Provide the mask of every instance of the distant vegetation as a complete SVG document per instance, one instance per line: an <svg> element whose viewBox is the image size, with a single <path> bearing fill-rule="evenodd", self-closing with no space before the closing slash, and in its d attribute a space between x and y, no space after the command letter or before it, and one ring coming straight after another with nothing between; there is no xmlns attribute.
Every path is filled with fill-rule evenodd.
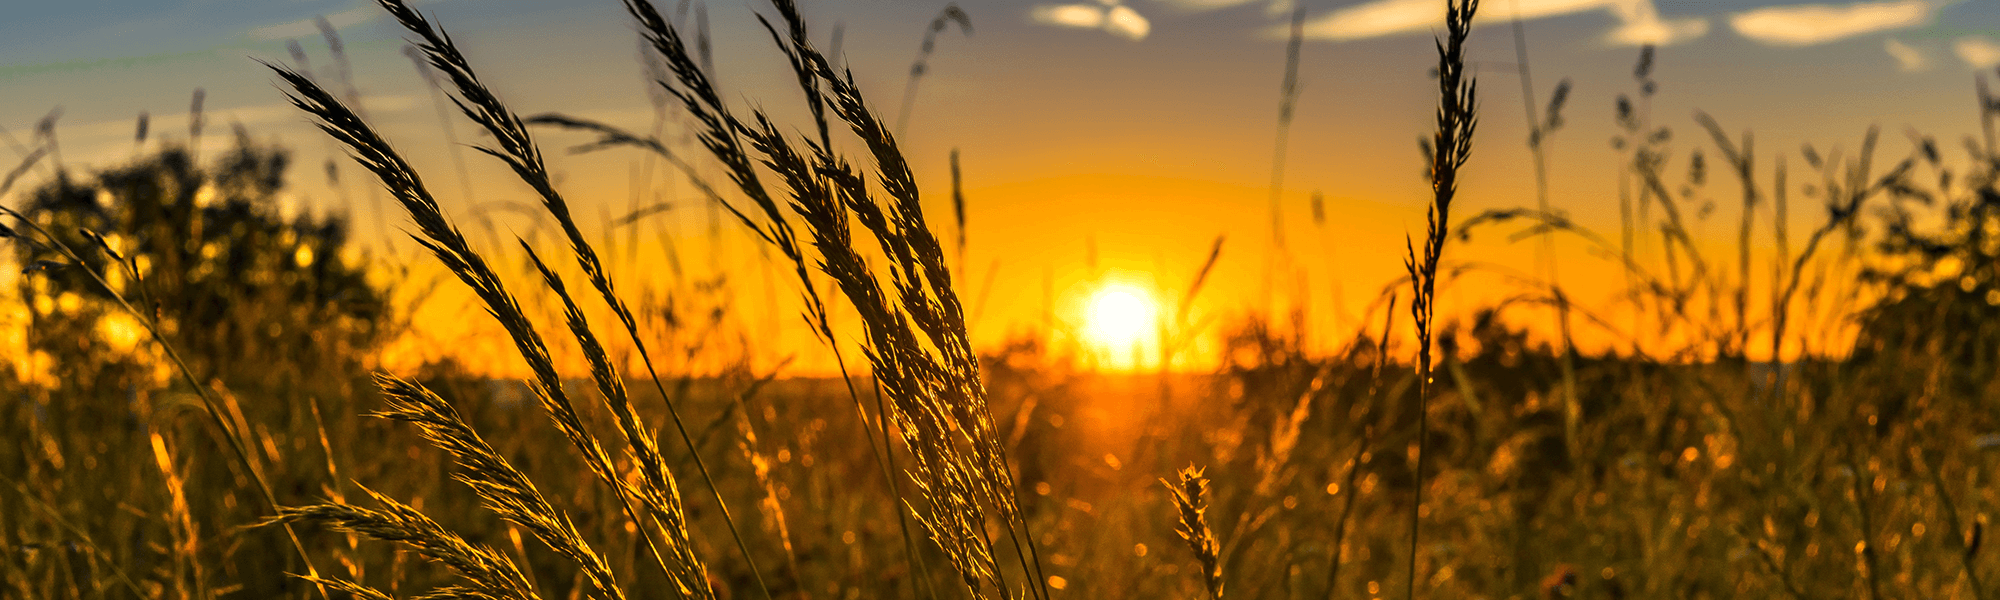
<svg viewBox="0 0 2000 600"><path fill-rule="evenodd" d="M382 338L390 318L386 294L367 280L367 263L348 245L349 225L343 216L281 215L280 200L290 156L281 150L258 146L241 133L236 148L214 165L198 166L184 147L170 146L128 164L79 179L65 171L28 194L21 209L54 239L27 238L18 259L36 275L20 279L23 297L37 299L28 341L31 351L63 356L49 376L73 384L111 384L114 391L139 382L103 379L111 360L145 371L158 359L139 353L121 357L97 350L117 337L143 337L136 323L102 301L107 293L122 294L142 310L156 314L169 343L197 359L192 365L201 375L271 389L303 384L285 379L315 372L353 373ZM55 246L86 250L82 265L71 265ZM106 275L113 289L99 287L85 271Z"/></svg>
<svg viewBox="0 0 2000 600"><path fill-rule="evenodd" d="M1476 88L1462 46L1477 2L1454 2L1439 48L1440 128L1429 137L1430 225L1406 247L1409 273L1369 309L1363 330L1331 353L1307 347L1304 320L1252 313L1224 325L1214 373L1100 373L1041 335L972 341L949 257L893 133L869 98L818 48L791 0L762 16L809 109L805 123L779 123L715 86L705 39L646 0L624 1L647 47L669 125L693 131L699 149L564 115L519 116L483 82L505 70L471 63L435 23L396 0L383 0L466 118L486 132L482 150L520 177L555 236L477 249L394 144L405 132L380 131L305 71L273 64L287 94L387 190L426 255L479 304L462 318L492 323L528 368L524 383L445 360L408 374L367 372L416 308L391 299L414 283L352 246L345 217L285 211L287 153L248 140L207 166L170 143L98 172L45 169L36 151L0 187L21 323L0 386L0 597L853 598L1991 598L2000 567L1982 538L2000 503L2000 411L2000 153L1990 132L1967 140L1964 161L1913 133L1907 158L1889 158L1874 130L1853 151L1756 154L1753 137L1698 113L1699 136L1677 139L1646 112L1654 50L1642 51L1631 95L1618 98L1624 219L1615 235L1591 231L1550 206L1453 215L1456 168L1511 145L1475 132ZM582 231L540 148L575 130L722 184L699 188L791 274L805 327L832 351L861 339L839 378L791 377L739 358L697 361L734 308L718 299L707 317L683 317L727 279L653 293L606 265L626 249ZM1508 300L1464 314L1437 313L1436 297L1481 264L1457 257L1499 235L1577 241L1619 264L1629 286L1610 308L1579 302L1547 279L1524 275ZM1689 232L1715 211L1709 178L1733 180L1742 218L1725 257ZM1536 119L1530 152L1558 131L1565 85ZM1161 354L1188 347L1186 316L1160 315ZM1568 336L1586 326L1621 336L1603 353L1577 352ZM1798 197L1825 215L1804 232L1789 227ZM1524 331L1520 322L1554 317L1558 332ZM2000 115L2000 102L1981 95L1984 123Z"/></svg>

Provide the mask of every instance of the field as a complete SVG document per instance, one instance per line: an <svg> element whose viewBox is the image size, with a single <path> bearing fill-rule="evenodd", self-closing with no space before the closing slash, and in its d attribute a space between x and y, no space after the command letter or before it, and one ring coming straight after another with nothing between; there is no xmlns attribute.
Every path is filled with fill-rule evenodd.
<svg viewBox="0 0 2000 600"><path fill-rule="evenodd" d="M642 0L624 1L684 141L565 114L518 114L487 84L507 78L506 65L473 61L429 14L382 0L448 98L469 141L529 189L536 228L521 234L449 209L447 175L413 168L394 140L433 133L378 130L347 94L294 63L266 62L291 104L352 158L345 177L366 177L419 247L404 257L362 251L347 218L277 212L288 155L243 133L219 162L174 143L107 170L65 170L48 131L0 183L0 232L12 286L0 299L10 359L0 361L0 598L1257 598L1987 598L2000 567L1981 538L2000 497L1985 470L2000 466L2000 151L1983 74L1964 159L1919 132L1893 144L1871 129L1851 151L1772 152L1702 114L1675 139L1645 113L1655 49L1639 52L1631 95L1618 98L1622 230L1595 232L1540 196L1511 209L1453 211L1462 168L1491 154L1527 152L1545 181L1542 141L1562 130L1568 81L1528 112L1529 144L1480 136L1482 83L1465 52L1477 0L1451 0L1435 46L1435 129L1425 134L1426 215L1402 249L1404 276L1381 286L1350 332L1321 330L1304 305L1190 316L1220 256L1257 243L1218 238L1185 288L1107 290L1077 317L1049 318L1000 340L972 336L980 270L965 259L966 203L958 188L921 190L886 110L898 100L863 88L819 47L793 0L759 9L791 95L746 101L718 84L705 31ZM723 224L751 238L790 305L766 319L732 280L679 277L704 247L641 244L645 205L599 227L576 214L545 149L580 138L685 171ZM1611 300L1586 299L1552 282L1571 259L1555 243L1610 262ZM1318 255L1278 236L1263 269L1269 295ZM1475 244L1497 238L1540 248L1532 265L1476 261ZM1455 284L1498 273L1511 283L1479 307L1446 300ZM1303 9L1295 22L1275 171L1282 172ZM648 277L640 252L673 252L675 277ZM437 321L473 321L462 338L426 337ZM807 347L759 352L778 327ZM928 34L971 24L953 5ZM790 366L799 353L835 367L822 372ZM1710 220L1718 201L1741 209L1737 221ZM1313 221L1342 210L1313 198Z"/></svg>

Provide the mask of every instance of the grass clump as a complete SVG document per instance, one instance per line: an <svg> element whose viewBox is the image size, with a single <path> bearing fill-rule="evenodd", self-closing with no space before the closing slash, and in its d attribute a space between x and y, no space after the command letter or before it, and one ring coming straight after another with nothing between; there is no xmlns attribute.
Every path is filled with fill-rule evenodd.
<svg viewBox="0 0 2000 600"><path fill-rule="evenodd" d="M661 83L706 127L702 140L757 208L757 219L731 206L729 210L765 240L778 246L796 266L822 335L830 336L824 307L805 272L807 259L794 225L762 183L750 155L781 179L823 269L863 317L875 380L889 399L889 412L915 464L909 469L919 488L918 519L972 594L1012 598L1018 588L1008 582L986 528L991 513L1004 525L1033 597L1048 596L1004 452L994 432L977 365L940 243L927 227L912 177L893 139L849 79L839 76L809 42L795 5L777 3L782 26L762 22L791 62L816 121L820 142L795 147L760 110L747 122L736 119L682 43L678 33L648 2L632 0L625 5L677 81ZM311 114L387 187L418 225L418 241L472 289L508 332L536 375L530 389L597 477L624 499L627 519L650 522L658 532L645 540L684 594L712 597L692 549L674 481L624 391L621 377L556 273L523 241L521 245L547 285L562 301L569 328L583 348L604 401L619 423L622 444L636 460L640 485L630 486L565 395L545 343L500 278L448 220L414 171L354 112L303 74L272 66L292 90L294 104ZM625 326L642 359L651 363L630 311L619 299L595 252L573 222L522 121L483 86L449 38L399 1L384 0L382 6L416 36L429 63L454 83L458 107L499 141L482 151L503 161L543 199L543 205L562 227L580 267ZM534 532L538 538L582 566L598 596L615 597L619 590L602 562L525 482L493 464L484 464L508 484L474 483L490 509ZM849 127L878 168L873 175L856 169L832 147L829 114ZM427 438L461 457L477 456L467 429L431 417L424 424ZM857 219L889 260L887 281L869 267L851 227ZM668 408L728 523L727 507L670 402ZM767 596L751 552L731 522L739 550ZM417 394L385 382L385 392L423 398Z"/></svg>
<svg viewBox="0 0 2000 600"><path fill-rule="evenodd" d="M633 523L648 523L645 540L662 569L688 594L709 589L700 563L688 548L678 490L651 441L650 434L629 410L620 379L610 375L610 364L558 278L535 258L547 284L564 299L572 328L590 358L606 402L619 417L623 444L639 459L640 486L629 485L597 437L588 431L564 388L544 340L492 268L444 214L416 172L364 121L310 78L275 64L272 68L293 90L292 103L317 118L322 129L349 148L359 162L377 176L418 226L418 241L474 292L507 331L536 378L529 385L540 404L599 480L613 489ZM387 1L382 4L407 27L425 38L424 51L459 86L461 109L494 132L504 149L481 149L507 161L542 197L559 222L567 222L567 208L549 184L532 143L516 118L480 84L448 39L400 2ZM472 486L486 499L488 508L532 531L542 541L580 565L599 597L623 597L603 559L513 470L486 463L504 482ZM435 444L475 457L489 456L465 428L432 418L424 429ZM601 291L618 307L609 282L579 234L571 236L574 251ZM643 520L634 504L646 508Z"/></svg>

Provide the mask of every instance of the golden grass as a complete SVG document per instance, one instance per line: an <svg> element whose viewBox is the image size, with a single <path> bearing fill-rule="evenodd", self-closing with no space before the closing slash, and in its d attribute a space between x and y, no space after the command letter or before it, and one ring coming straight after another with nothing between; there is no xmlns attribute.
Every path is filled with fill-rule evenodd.
<svg viewBox="0 0 2000 600"><path fill-rule="evenodd" d="M1428 145L1432 188L1425 233L1406 248L1407 275L1379 302L1384 327L1330 356L1307 351L1304 332L1258 322L1231 328L1218 373L1131 379L1079 371L1040 339L981 354L970 339L955 277L965 276L964 213L954 158L954 240L936 234L901 146L849 74L816 48L795 3L779 0L762 22L798 84L812 122L796 126L724 100L703 50L647 0L624 1L659 69L657 83L695 127L703 160L653 135L554 114L522 119L490 91L443 30L397 0L384 0L463 113L493 137L484 152L522 178L561 233L558 252L529 243L477 251L420 176L349 101L294 68L272 66L295 103L379 181L412 221L414 239L479 300L531 372L522 390L446 371L375 376L373 394L331 385L248 391L193 375L158 331L134 257L97 232L71 248L32 215L1 208L0 237L42 250L23 295L49 293L54 274L85 266L92 293L113 288L94 264L128 273L135 285L84 300L128 313L148 330L183 381L159 391L89 381L9 387L0 468L13 491L0 496L0 595L11 597L293 596L285 572L333 597L847 598L1294 597L1986 597L1996 570L1981 556L1983 525L2000 501L1990 489L1996 325L1990 223L1999 222L1989 141L1970 170L1954 174L1929 144L1880 174L1874 131L1846 161L1805 152L1806 175L1829 214L1793 254L1784 214L1794 187L1781 156L1762 179L1748 135L1730 137L1714 118L1696 117L1742 193L1734 256L1713 260L1690 234L1704 217L1665 176L1672 146L1628 99L1623 113L1635 196L1625 240L1596 234L1548 207L1494 211L1452 221L1457 175L1471 151L1475 100L1465 41L1477 2L1452 2L1439 50L1439 113ZM660 307L619 295L607 263L617 246L593 247L555 183L528 125L553 125L668 158L690 177L720 171L728 185L700 189L791 267L809 328L837 352L836 335L859 336L870 373L834 384L750 371L685 375L672 387L655 370L642 325ZM1438 298L1474 265L1454 258L1476 229L1526 223L1517 239L1565 237L1595 249L1631 277L1629 326L1608 311L1574 305L1554 282L1525 280L1520 297L1475 315L1438 314ZM1862 224L1907 225L1923 193L1950 206L1952 228L1879 242L1919 264L1898 283L1960 267L1932 284L1892 283L1879 304L1841 295L1826 282L1853 273L1886 278L1855 255ZM1761 333L1774 355L1829 326L1793 311L1861 313L1855 355L1758 364L1746 358ZM1539 344L1505 318L1517 303L1563 312L1562 346ZM1567 346L1568 315L1584 326L1624 332L1630 350L1585 357ZM1758 210L1774 212L1771 277L1755 282ZM1418 348L1392 346L1398 302L1408 302ZM627 348L646 366L654 391L629 387ZM1219 236L1180 308L1200 293L1222 250ZM1656 353L1638 341L1654 327L1687 333ZM675 470L693 467L709 492L683 497ZM53 149L41 148L0 182L4 194ZM624 342L590 325L598 307L620 320ZM574 379L554 356L574 347L588 380ZM251 523L324 525L282 538ZM584 301L565 281L579 272L604 305ZM1643 101L1654 94L1648 49L1637 72ZM834 328L835 304L860 316L857 332ZM1657 257L1633 251L1639 231L1660 235ZM1534 129L1533 152L1555 126L1554 105ZM1179 349L1162 315L1162 366ZM352 476L369 499L350 503L341 478ZM680 444L660 442L660 418L673 421ZM294 557L337 560L338 575ZM545 315L570 335L544 338ZM519 247L520 273L497 267ZM358 406L391 423L350 419ZM405 553L443 568L408 568Z"/></svg>

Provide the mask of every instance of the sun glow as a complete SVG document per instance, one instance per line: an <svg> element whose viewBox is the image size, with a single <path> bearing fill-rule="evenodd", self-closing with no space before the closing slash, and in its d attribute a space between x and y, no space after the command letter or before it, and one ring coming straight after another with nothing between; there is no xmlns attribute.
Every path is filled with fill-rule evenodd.
<svg viewBox="0 0 2000 600"><path fill-rule="evenodd" d="M1137 362L1136 355L1149 339L1149 335L1157 325L1157 303L1144 291L1130 285L1113 283L1100 288L1089 297L1085 309L1085 333L1089 341L1104 352L1112 365L1131 367Z"/></svg>

